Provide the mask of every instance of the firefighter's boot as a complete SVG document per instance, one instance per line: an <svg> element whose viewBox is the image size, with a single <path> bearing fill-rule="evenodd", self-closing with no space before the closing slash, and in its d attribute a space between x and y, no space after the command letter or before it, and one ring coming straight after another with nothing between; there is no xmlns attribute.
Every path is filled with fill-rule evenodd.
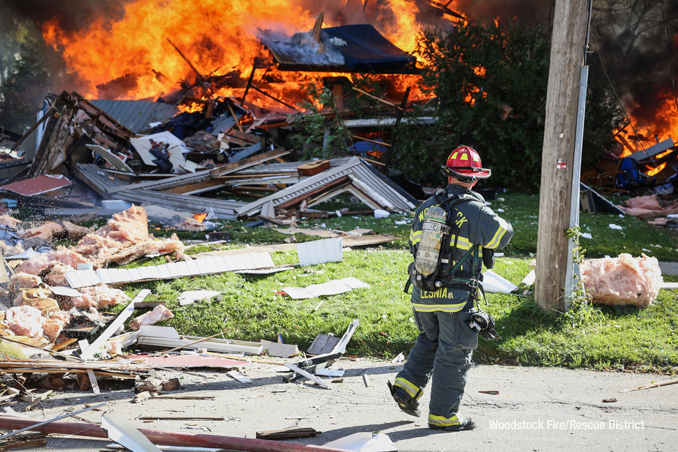
<svg viewBox="0 0 678 452"><path fill-rule="evenodd" d="M387 382L389 388L392 396L402 411L412 416L418 417L420 416L419 403L417 400L421 393L421 388L415 397L413 397L403 388L398 386L394 386L391 382Z"/></svg>
<svg viewBox="0 0 678 452"><path fill-rule="evenodd" d="M446 418L441 416L437 416L429 414L428 424L429 428L436 430L441 430L454 432L455 431L471 430L475 429L476 425L470 418L458 418L457 416L453 416L450 418Z"/></svg>

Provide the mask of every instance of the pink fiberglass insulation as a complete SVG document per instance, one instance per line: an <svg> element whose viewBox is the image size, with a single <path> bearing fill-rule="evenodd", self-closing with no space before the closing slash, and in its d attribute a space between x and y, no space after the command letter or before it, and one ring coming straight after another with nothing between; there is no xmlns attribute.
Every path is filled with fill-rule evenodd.
<svg viewBox="0 0 678 452"><path fill-rule="evenodd" d="M121 264L127 263L139 257L160 252L164 248L183 248L183 243L172 243L172 241L156 241L149 237L146 212L144 208L139 206L135 206L116 215L104 226L95 232L88 234L78 242L75 251L90 259L97 269L110 262Z"/></svg>
<svg viewBox="0 0 678 452"><path fill-rule="evenodd" d="M662 281L661 272L656 258L643 255L639 258L634 258L629 254L623 253L619 257L587 260L582 263L580 268L585 288L592 298L594 302L607 305L632 305L642 308L649 306L659 292Z"/></svg>
<svg viewBox="0 0 678 452"><path fill-rule="evenodd" d="M644 196L632 198L626 201L626 207L619 206L626 214L639 217L645 219L672 214L678 213L678 205L674 204L663 208L659 203L655 194L652 195Z"/></svg>
<svg viewBox="0 0 678 452"><path fill-rule="evenodd" d="M656 195L652 194L654 195L635 197L627 200L625 204L629 208L643 209L654 210L662 210L662 208L659 204Z"/></svg>
<svg viewBox="0 0 678 452"><path fill-rule="evenodd" d="M132 330L137 331L140 329L141 325L151 325L161 321L173 318L175 316L163 305L157 305L153 310L146 313L132 320L129 324L129 326Z"/></svg>
<svg viewBox="0 0 678 452"><path fill-rule="evenodd" d="M8 257L24 253L25 251L23 247L22 242L17 243L16 246L12 246L5 243L4 241L0 240L0 249L2 252L3 256Z"/></svg>
<svg viewBox="0 0 678 452"><path fill-rule="evenodd" d="M65 230L62 226L55 222L45 222L45 223L37 227L25 230L21 234L22 238L37 237L41 238L48 241L52 241L54 237L56 237L64 234Z"/></svg>
<svg viewBox="0 0 678 452"><path fill-rule="evenodd" d="M21 306L8 309L5 314L5 320L9 330L18 336L39 337L43 335L43 327L45 319L42 315L41 311L31 306Z"/></svg>
<svg viewBox="0 0 678 452"><path fill-rule="evenodd" d="M82 309L99 308L104 309L114 305L120 304L129 301L131 297L127 296L122 290L112 288L104 284L82 288L78 290L84 295L77 297L73 297L71 300L74 307Z"/></svg>
<svg viewBox="0 0 678 452"><path fill-rule="evenodd" d="M146 255L170 253L176 251L183 250L184 246L180 240L149 240L148 241L140 243L124 249L115 254L109 258L109 262L113 262L120 265L124 265Z"/></svg>
<svg viewBox="0 0 678 452"><path fill-rule="evenodd" d="M107 342L104 346L104 352L105 352L112 355L122 355L122 347L120 343L118 342Z"/></svg>
<svg viewBox="0 0 678 452"><path fill-rule="evenodd" d="M22 263L16 270L18 272L22 272L36 275L53 263L61 263L68 266L76 270L79 263L89 263L89 261L81 255L72 250L61 247L56 250L34 256Z"/></svg>
<svg viewBox="0 0 678 452"><path fill-rule="evenodd" d="M26 273L17 273L12 276L8 284L7 288L15 295L20 293L20 289L26 289L35 288L39 286L42 282L41 278L38 276Z"/></svg>
<svg viewBox="0 0 678 452"><path fill-rule="evenodd" d="M22 221L15 218L9 215L0 215L0 225L5 226L9 226L13 228L16 228L18 224L20 224Z"/></svg>
<svg viewBox="0 0 678 452"><path fill-rule="evenodd" d="M80 226L68 221L63 221L63 226L66 232L67 238L71 240L79 240L83 238L87 234L92 232L92 229Z"/></svg>
<svg viewBox="0 0 678 452"><path fill-rule="evenodd" d="M45 320L43 327L44 334L51 342L55 341L63 329L69 324L70 320L70 314L66 312L60 311L53 311L49 313L49 318Z"/></svg>
<svg viewBox="0 0 678 452"><path fill-rule="evenodd" d="M75 269L68 265L63 264L59 262L56 262L51 264L47 267L41 273L42 276L44 272L43 279L45 283L51 286L58 286L65 287L70 286L65 274L75 271Z"/></svg>

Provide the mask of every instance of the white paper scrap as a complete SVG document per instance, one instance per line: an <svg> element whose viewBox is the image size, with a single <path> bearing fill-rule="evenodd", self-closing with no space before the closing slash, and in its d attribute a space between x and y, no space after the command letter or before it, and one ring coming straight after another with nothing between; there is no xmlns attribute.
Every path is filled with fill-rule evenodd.
<svg viewBox="0 0 678 452"><path fill-rule="evenodd" d="M41 253L34 250L32 249L34 248L29 248L29 249L22 253L11 256L6 256L5 259L8 260L12 260L29 259L34 256L35 256Z"/></svg>
<svg viewBox="0 0 678 452"><path fill-rule="evenodd" d="M334 295L343 293L360 288L370 288L369 285L353 277L349 277L339 280L332 280L325 283L312 285L305 288L295 287L283 287L283 291L289 295L293 299L300 299L313 298L321 296Z"/></svg>
<svg viewBox="0 0 678 452"><path fill-rule="evenodd" d="M615 224L609 224L609 227L612 229L617 230L621 230L624 229L620 226Z"/></svg>
<svg viewBox="0 0 678 452"><path fill-rule="evenodd" d="M200 300L205 300L210 299L222 293L217 291L201 290L191 291L183 292L180 296L178 300L181 306L188 305Z"/></svg>
<svg viewBox="0 0 678 452"><path fill-rule="evenodd" d="M82 296L83 294L77 290L65 287L54 286L50 286L50 290L51 290L53 294L61 296L76 297Z"/></svg>
<svg viewBox="0 0 678 452"><path fill-rule="evenodd" d="M521 284L525 284L526 286L530 286L534 284L536 277L535 271L531 270L525 277L521 282Z"/></svg>
<svg viewBox="0 0 678 452"><path fill-rule="evenodd" d="M582 238L591 239L593 238L591 234L587 232L585 232L581 234L581 236Z"/></svg>
<svg viewBox="0 0 678 452"><path fill-rule="evenodd" d="M336 440L325 444L324 446L327 447L352 451L361 452L397 452L397 449L386 433L380 433L374 434L370 432L360 432Z"/></svg>
<svg viewBox="0 0 678 452"><path fill-rule="evenodd" d="M518 287L506 279L497 274L491 270L487 270L487 271L483 273L484 276L482 284L484 289L486 292L505 293L510 293Z"/></svg>

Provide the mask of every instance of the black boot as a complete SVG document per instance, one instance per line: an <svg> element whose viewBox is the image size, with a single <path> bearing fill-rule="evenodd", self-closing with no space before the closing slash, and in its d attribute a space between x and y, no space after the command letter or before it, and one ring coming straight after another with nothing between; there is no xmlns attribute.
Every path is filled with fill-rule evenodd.
<svg viewBox="0 0 678 452"><path fill-rule="evenodd" d="M393 386L391 382L387 382L389 388L392 396L402 411L412 416L419 417L420 415L419 404L415 397L410 396L405 389L401 388L402 387ZM422 390L420 389L417 395L418 397Z"/></svg>
<svg viewBox="0 0 678 452"><path fill-rule="evenodd" d="M455 431L471 430L475 429L476 425L470 418L460 418L458 424L453 424L445 426L436 425L428 423L429 428L436 430L441 430L454 432Z"/></svg>

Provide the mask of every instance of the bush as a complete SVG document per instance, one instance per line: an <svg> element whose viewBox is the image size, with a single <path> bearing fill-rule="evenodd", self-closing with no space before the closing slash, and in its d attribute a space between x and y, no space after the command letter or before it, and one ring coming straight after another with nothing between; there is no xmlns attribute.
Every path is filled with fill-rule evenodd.
<svg viewBox="0 0 678 452"><path fill-rule="evenodd" d="M404 123L398 132L398 152L395 160L397 168L419 181L429 181L453 149L461 144L469 145L479 150L485 166L493 169L492 185L531 190L537 189L540 180L546 96L548 81L550 42L547 31L539 27L524 27L513 23L505 28L494 25L481 25L469 23L458 27L449 32L438 29L425 30L419 37L417 53L426 61L423 78L424 89L437 97L437 104L412 112L411 116L433 116L437 118L435 124L423 126L410 121ZM584 154L591 158L612 145L613 131L620 121L619 109L611 102L608 91L600 87L598 82L589 80L590 95L587 110Z"/></svg>

